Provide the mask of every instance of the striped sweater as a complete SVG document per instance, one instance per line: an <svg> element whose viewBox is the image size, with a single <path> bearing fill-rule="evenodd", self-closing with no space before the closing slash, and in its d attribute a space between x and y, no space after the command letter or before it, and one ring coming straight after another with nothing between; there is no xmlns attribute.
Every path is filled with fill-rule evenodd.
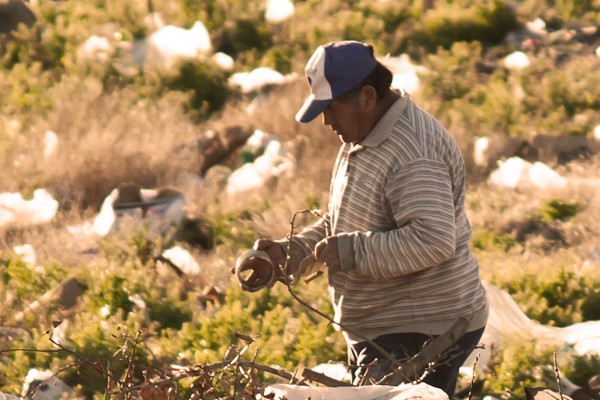
<svg viewBox="0 0 600 400"><path fill-rule="evenodd" d="M460 316L472 317L469 331L485 326L488 311L485 292L480 279L478 263L469 247L471 231L464 207L466 181L464 160L456 142L436 119L418 107L405 93L392 106L363 141L358 144L342 144L333 169L328 212L317 224L303 230L293 241L290 267L298 264L298 260L311 253L316 243L328 235L338 235L338 250L344 272L329 276L329 285L335 312L335 321L341 324L343 332L349 344L388 333L418 332L430 335L440 335Z"/></svg>

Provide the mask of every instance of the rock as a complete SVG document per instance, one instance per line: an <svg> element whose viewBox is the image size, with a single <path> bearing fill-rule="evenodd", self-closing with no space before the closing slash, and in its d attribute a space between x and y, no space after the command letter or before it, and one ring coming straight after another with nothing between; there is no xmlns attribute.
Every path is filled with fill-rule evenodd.
<svg viewBox="0 0 600 400"><path fill-rule="evenodd" d="M545 388L535 387L537 388L525 387L524 392L525 390L526 398L528 400L574 400L571 398L563 394L562 395L552 390Z"/></svg>
<svg viewBox="0 0 600 400"><path fill-rule="evenodd" d="M18 0L2 0L0 3L0 34L5 33L9 33L18 29L18 25L21 24L30 27L36 22L36 17L34 14L24 1Z"/></svg>
<svg viewBox="0 0 600 400"><path fill-rule="evenodd" d="M474 148L473 158L476 165L481 168L486 169L497 166L498 161L506 158L517 157L527 160L533 160L537 155L535 150L525 138L502 135L492 135L478 138L475 143Z"/></svg>
<svg viewBox="0 0 600 400"><path fill-rule="evenodd" d="M591 377L588 382L588 385L591 389L600 390L600 373Z"/></svg>
<svg viewBox="0 0 600 400"><path fill-rule="evenodd" d="M582 158L587 159L592 155L600 152L600 141L592 137L567 135L534 135L530 141L532 147L537 150L537 160L551 164L563 164L578 158Z"/></svg>
<svg viewBox="0 0 600 400"><path fill-rule="evenodd" d="M202 177L212 167L221 162L236 150L244 145L254 132L254 128L247 128L237 125L233 125L224 128L221 132L212 130L206 132L197 142L197 148L199 155L199 173Z"/></svg>
<svg viewBox="0 0 600 400"><path fill-rule="evenodd" d="M28 332L21 328L7 327L0 327L0 348L9 348L11 343L15 340L20 339L24 341L31 341L31 336Z"/></svg>
<svg viewBox="0 0 600 400"><path fill-rule="evenodd" d="M17 322L22 320L27 312L34 312L42 306L53 304L58 304L63 311L66 311L74 307L77 303L77 299L84 293L76 278L69 277L35 301L26 306L22 311L16 314L14 318Z"/></svg>
<svg viewBox="0 0 600 400"><path fill-rule="evenodd" d="M13 395L11 394L3 393L5 392L0 392L0 399L3 400L21 400L21 398Z"/></svg>

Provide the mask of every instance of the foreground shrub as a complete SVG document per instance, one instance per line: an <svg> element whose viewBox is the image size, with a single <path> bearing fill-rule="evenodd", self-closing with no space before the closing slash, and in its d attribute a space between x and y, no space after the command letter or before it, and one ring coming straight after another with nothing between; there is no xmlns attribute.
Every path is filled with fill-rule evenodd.
<svg viewBox="0 0 600 400"><path fill-rule="evenodd" d="M597 304L600 282L595 282L587 278L561 268L556 274L548 274L544 276L534 275L525 275L521 279L510 282L504 282L501 286L510 293L515 300L529 317L543 324L563 327L580 322L600 319L599 308L592 305Z"/></svg>
<svg viewBox="0 0 600 400"><path fill-rule="evenodd" d="M483 378L485 382L485 387L484 392L497 394L509 392L519 396L524 396L524 387L535 387L546 386L539 368L544 365L552 365L553 359L553 354L551 350L541 348L532 342L525 341L521 338L516 337L511 340L504 341L506 344L501 351L494 354L490 370Z"/></svg>
<svg viewBox="0 0 600 400"><path fill-rule="evenodd" d="M600 355L594 354L590 354L582 356L574 356L565 371L565 376L574 383L582 387L588 387L589 379L596 375L600 369Z"/></svg>

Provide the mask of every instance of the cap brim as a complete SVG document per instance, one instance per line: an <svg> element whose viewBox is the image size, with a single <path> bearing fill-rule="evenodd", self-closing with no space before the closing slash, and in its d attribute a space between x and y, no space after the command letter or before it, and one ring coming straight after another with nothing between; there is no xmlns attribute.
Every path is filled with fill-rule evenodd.
<svg viewBox="0 0 600 400"><path fill-rule="evenodd" d="M315 99L314 95L310 95L296 114L295 119L299 122L303 123L307 123L311 121L319 115L332 101L332 99L320 100Z"/></svg>

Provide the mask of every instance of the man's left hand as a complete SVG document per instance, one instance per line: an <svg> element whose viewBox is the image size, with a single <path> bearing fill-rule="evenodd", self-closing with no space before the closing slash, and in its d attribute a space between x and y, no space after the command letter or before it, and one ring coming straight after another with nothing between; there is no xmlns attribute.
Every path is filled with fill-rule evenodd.
<svg viewBox="0 0 600 400"><path fill-rule="evenodd" d="M324 239L317 243L315 247L314 254L317 260L322 263L328 268L329 274L334 274L342 271L341 264L338 251L338 238L335 236L331 236Z"/></svg>

